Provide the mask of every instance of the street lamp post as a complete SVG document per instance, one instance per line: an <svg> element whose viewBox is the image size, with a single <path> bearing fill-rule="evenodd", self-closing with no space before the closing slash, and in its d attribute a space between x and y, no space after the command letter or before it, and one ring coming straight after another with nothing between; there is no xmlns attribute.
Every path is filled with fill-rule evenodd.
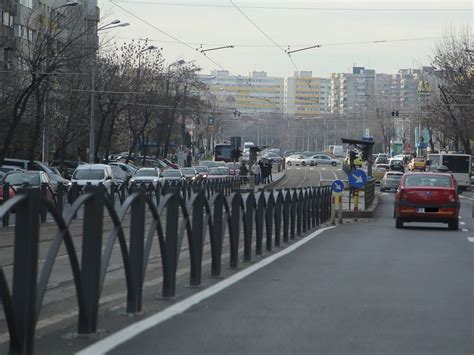
<svg viewBox="0 0 474 355"><path fill-rule="evenodd" d="M96 47L94 51L92 56L91 75L91 84L90 103L89 144L89 163L95 163L95 119L96 97L96 83L97 61L97 54L98 48ZM99 28L97 28L96 32L103 31L119 27L124 27L129 26L129 23L123 23L119 20L115 20Z"/></svg>

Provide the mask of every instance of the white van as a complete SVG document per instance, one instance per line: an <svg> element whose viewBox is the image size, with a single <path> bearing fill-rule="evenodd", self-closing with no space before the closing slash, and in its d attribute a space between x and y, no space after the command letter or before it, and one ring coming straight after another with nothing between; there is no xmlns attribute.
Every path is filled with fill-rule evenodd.
<svg viewBox="0 0 474 355"><path fill-rule="evenodd" d="M344 150L342 145L334 145L332 150L332 154L336 157L340 158L344 157Z"/></svg>

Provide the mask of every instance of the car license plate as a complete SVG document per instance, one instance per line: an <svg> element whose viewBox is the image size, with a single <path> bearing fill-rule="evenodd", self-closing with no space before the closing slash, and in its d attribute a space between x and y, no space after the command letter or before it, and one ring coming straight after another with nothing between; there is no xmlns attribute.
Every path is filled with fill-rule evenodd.
<svg viewBox="0 0 474 355"><path fill-rule="evenodd" d="M418 213L425 213L425 209L423 208L417 208L416 211Z"/></svg>

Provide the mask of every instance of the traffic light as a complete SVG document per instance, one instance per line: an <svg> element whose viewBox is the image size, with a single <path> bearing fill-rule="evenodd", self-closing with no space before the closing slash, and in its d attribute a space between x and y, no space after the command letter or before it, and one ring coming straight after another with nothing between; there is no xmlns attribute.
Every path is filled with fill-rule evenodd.
<svg viewBox="0 0 474 355"><path fill-rule="evenodd" d="M367 161L368 157L368 152L364 149L362 152L362 159L363 161Z"/></svg>
<svg viewBox="0 0 474 355"><path fill-rule="evenodd" d="M350 161L350 165L352 168L354 164L354 160L355 160L357 156L355 151L351 150L349 154Z"/></svg>
<svg viewBox="0 0 474 355"><path fill-rule="evenodd" d="M399 112L397 109L396 111L392 111L392 117L399 117Z"/></svg>

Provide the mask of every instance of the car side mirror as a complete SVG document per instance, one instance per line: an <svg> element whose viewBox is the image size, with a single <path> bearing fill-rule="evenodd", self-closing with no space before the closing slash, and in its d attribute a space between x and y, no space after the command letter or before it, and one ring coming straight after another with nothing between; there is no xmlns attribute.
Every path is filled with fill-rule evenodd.
<svg viewBox="0 0 474 355"><path fill-rule="evenodd" d="M106 180L112 180L112 178L113 177L110 176L106 177Z"/></svg>

